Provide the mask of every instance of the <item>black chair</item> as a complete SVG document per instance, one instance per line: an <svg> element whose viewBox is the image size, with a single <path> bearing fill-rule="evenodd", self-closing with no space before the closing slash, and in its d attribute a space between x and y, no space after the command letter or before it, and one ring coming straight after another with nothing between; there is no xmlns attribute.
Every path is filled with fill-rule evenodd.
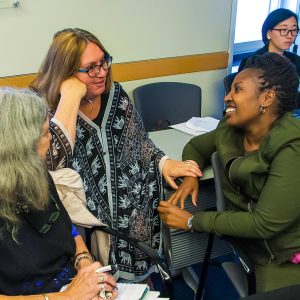
<svg viewBox="0 0 300 300"><path fill-rule="evenodd" d="M135 105L142 118L146 131L150 131L166 129L170 125L184 122L193 117L200 117L201 113L201 89L199 86L192 84L177 82L159 82L144 85L134 89L133 94Z"/></svg>
<svg viewBox="0 0 300 300"><path fill-rule="evenodd" d="M171 273L166 263L164 258L159 255L158 251L138 240L129 236L124 236L124 234L106 226L94 226L90 228L79 226L76 225L84 239L88 248L91 249L91 236L95 230L99 230L122 239L130 243L135 247L139 249L148 255L153 263L157 268L161 278L164 290L160 293L162 297L168 297L169 299L173 299L173 287Z"/></svg>
<svg viewBox="0 0 300 300"><path fill-rule="evenodd" d="M232 83L234 79L238 73L239 72L233 72L235 73L228 74L228 75L224 77L223 82L225 91L225 95L226 95L230 92Z"/></svg>
<svg viewBox="0 0 300 300"><path fill-rule="evenodd" d="M232 282L238 293L241 297L245 297L256 293L256 281L254 268L253 264L249 258L245 254L239 246L235 238L228 236L221 236L221 238L225 240L232 249L238 258L238 262L225 262L221 264L223 268ZM223 167L217 151L212 154L211 160L214 176L216 195L216 206L218 211L223 212L227 210L227 202L226 198L223 193L222 184L222 178L224 174Z"/></svg>

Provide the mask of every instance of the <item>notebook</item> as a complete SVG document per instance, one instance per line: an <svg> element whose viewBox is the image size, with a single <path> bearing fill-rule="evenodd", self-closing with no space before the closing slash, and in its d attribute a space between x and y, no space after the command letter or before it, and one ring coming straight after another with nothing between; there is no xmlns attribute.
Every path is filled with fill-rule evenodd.
<svg viewBox="0 0 300 300"><path fill-rule="evenodd" d="M148 285L146 284L125 283L117 283L118 291L118 295L116 299L119 300L153 300L158 299L158 297L160 293L156 291L150 291Z"/></svg>

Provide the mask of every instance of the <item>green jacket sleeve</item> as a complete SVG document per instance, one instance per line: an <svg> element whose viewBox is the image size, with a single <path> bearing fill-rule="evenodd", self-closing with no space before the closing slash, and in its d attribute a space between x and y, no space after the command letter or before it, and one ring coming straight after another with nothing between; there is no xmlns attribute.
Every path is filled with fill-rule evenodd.
<svg viewBox="0 0 300 300"><path fill-rule="evenodd" d="M212 131L195 137L190 140L186 145L183 150L182 159L185 160L192 160L196 161L199 165L201 169L205 168L206 166L210 164L210 160L212 153L216 150L215 143L216 130Z"/></svg>
<svg viewBox="0 0 300 300"><path fill-rule="evenodd" d="M269 175L265 183L255 208L251 211L228 211L223 213L217 212L200 212L195 215L193 221L193 229L202 232L213 232L225 235L248 238L260 238L265 239L270 238L287 229L300 217L300 202L299 198L300 192L300 178L299 174L300 166L300 141L298 140L288 145L278 153L271 163Z"/></svg>

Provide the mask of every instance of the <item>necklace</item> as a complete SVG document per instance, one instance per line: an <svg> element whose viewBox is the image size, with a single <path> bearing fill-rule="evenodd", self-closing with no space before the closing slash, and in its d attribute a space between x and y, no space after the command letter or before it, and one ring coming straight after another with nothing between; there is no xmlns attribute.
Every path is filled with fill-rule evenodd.
<svg viewBox="0 0 300 300"><path fill-rule="evenodd" d="M94 107L96 108L95 103L97 102L97 98L92 99L86 98L82 98L85 102L81 108L82 112L90 119L92 120L93 119Z"/></svg>
<svg viewBox="0 0 300 300"><path fill-rule="evenodd" d="M94 106L95 100L94 101L91 99L87 98L83 98L84 101L86 101L86 104L84 105L86 108L85 110L84 108L84 113L91 119L92 119L92 115Z"/></svg>

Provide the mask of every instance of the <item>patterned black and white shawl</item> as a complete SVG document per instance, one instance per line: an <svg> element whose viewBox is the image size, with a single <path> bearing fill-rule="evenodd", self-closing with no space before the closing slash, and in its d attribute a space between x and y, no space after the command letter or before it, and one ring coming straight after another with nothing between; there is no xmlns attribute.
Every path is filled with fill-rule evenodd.
<svg viewBox="0 0 300 300"><path fill-rule="evenodd" d="M140 240L157 249L159 248L161 243L160 230L160 221L156 208L161 194L161 177L158 166L160 160L165 154L155 146L145 131L142 121L126 93L119 84L115 82L110 92L103 118L102 124L96 124L80 112L77 119L77 128L75 145L72 156L72 146L66 132L56 119L51 119L50 128L53 138L53 142L47 157L47 167L51 170L64 167L71 167L79 173L82 179L86 195L88 209L101 221L116 229ZM122 239L113 239L111 245L111 260L119 265L122 277L132 278L135 274L135 279L142 278L152 269L150 260L140 251L134 248ZM55 110L50 110L50 118L54 115Z"/></svg>

